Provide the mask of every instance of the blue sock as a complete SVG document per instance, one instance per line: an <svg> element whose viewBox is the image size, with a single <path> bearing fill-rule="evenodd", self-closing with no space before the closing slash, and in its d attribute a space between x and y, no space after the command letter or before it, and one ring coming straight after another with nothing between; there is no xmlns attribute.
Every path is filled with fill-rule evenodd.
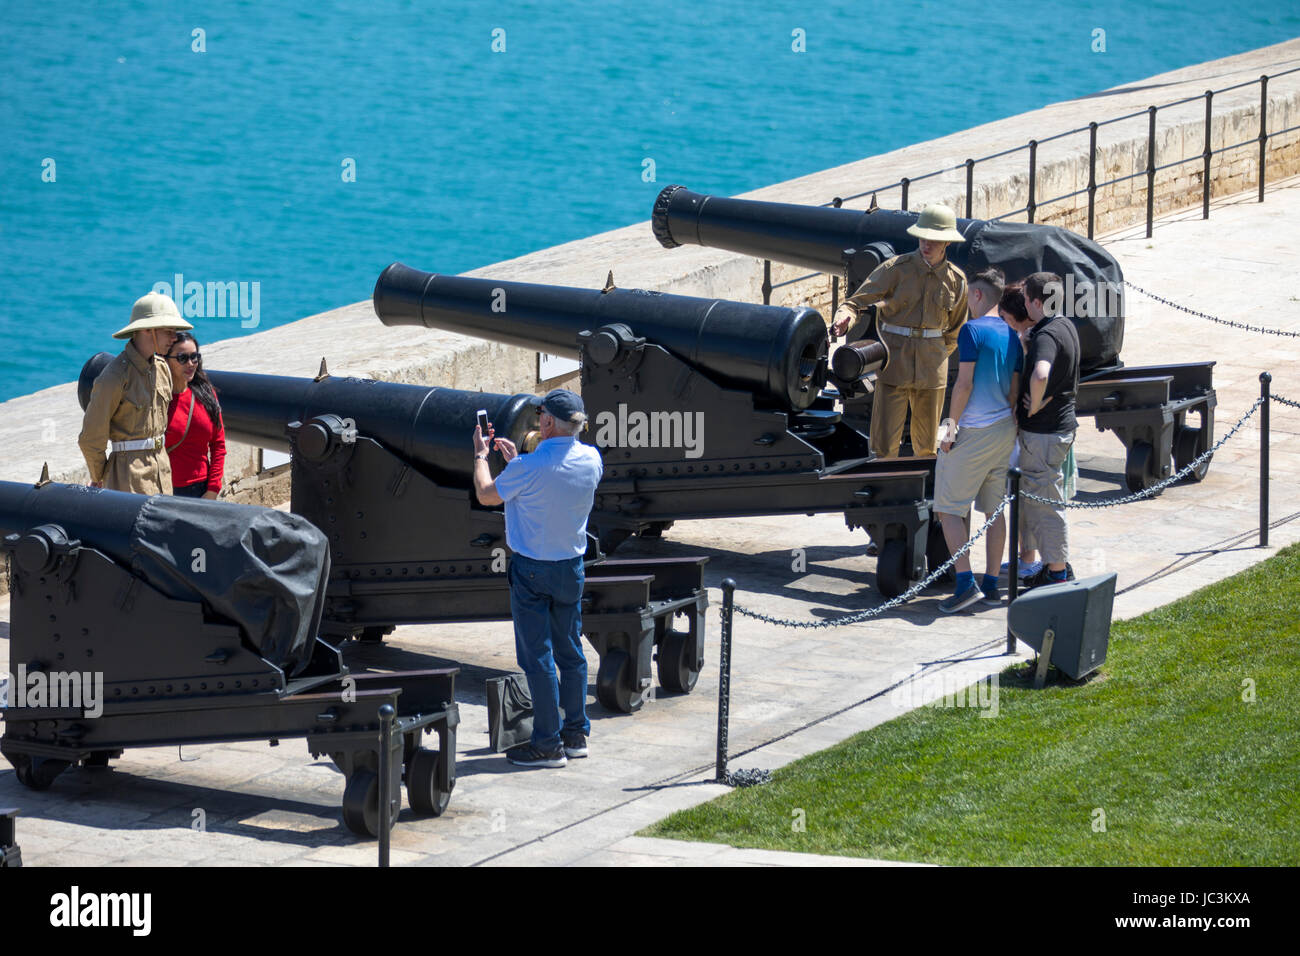
<svg viewBox="0 0 1300 956"><path fill-rule="evenodd" d="M1049 569L1048 573L1050 580L1060 582L1066 581L1066 570L1055 571Z"/></svg>
<svg viewBox="0 0 1300 956"><path fill-rule="evenodd" d="M973 572L959 572L956 573L955 595L961 595L974 585L974 577Z"/></svg>
<svg viewBox="0 0 1300 956"><path fill-rule="evenodd" d="M994 596L998 595L998 575L994 574L986 574L982 576L981 590L987 595Z"/></svg>

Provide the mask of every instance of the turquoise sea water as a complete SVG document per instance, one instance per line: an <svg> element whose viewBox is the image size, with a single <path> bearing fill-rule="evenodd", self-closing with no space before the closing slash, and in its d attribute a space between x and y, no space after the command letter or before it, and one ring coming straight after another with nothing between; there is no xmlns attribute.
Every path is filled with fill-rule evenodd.
<svg viewBox="0 0 1300 956"><path fill-rule="evenodd" d="M671 181L723 195L741 192L1196 62L1237 53L1300 35L1300 11L1293 2L1224 0L1053 2L791 2L421 3L392 0L205 4L181 2L98 3L3 0L0 20L0 400L73 379L92 352L120 347L109 335L126 322L132 300L163 280L257 284L257 328L264 329L367 297L380 270L395 258L430 271L459 272L647 218L656 192ZM202 341L251 333L251 316L195 319ZM1105 30L1105 53L1092 52L1096 29Z"/></svg>

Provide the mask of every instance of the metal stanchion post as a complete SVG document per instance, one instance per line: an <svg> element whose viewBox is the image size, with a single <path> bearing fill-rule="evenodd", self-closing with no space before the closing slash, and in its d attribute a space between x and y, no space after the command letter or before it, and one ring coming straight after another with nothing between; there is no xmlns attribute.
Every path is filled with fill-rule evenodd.
<svg viewBox="0 0 1300 956"><path fill-rule="evenodd" d="M1260 482L1259 505L1260 510L1259 547L1268 546L1269 510L1269 495L1270 393L1271 373L1261 372L1259 378L1261 385L1261 409Z"/></svg>
<svg viewBox="0 0 1300 956"><path fill-rule="evenodd" d="M734 594L736 586L734 579L728 578L722 581L723 601L721 621L717 746L716 769L716 782L725 783L727 779L727 763L730 669L730 661L734 606Z"/></svg>
<svg viewBox="0 0 1300 956"><path fill-rule="evenodd" d="M378 808L379 812L378 824L379 856L378 864L381 868L390 866L391 793L392 727L395 710L390 704L384 704L379 708L380 728L379 776Z"/></svg>
<svg viewBox="0 0 1300 956"><path fill-rule="evenodd" d="M1021 472L1017 467L1008 470L1010 481L1010 518L1008 576L1008 611L1018 595L1019 567L1019 552L1020 486ZM1006 654L1016 654L1017 644L1016 639L1008 626L1006 635L1007 639Z"/></svg>

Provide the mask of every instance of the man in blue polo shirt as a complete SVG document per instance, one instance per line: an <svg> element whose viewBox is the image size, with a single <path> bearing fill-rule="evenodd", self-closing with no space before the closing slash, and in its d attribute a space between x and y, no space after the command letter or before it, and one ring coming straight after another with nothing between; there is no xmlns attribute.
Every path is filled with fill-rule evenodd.
<svg viewBox="0 0 1300 956"><path fill-rule="evenodd" d="M954 553L969 540L968 516L972 505L986 516L996 510L1003 497L1009 460L1016 441L1017 425L1013 407L1025 358L1017 334L999 316L996 309L1005 287L1005 274L993 267L976 274L969 282L967 294L970 316L980 316L963 325L958 337L959 373L951 397L950 416L941 427L940 451L936 464L934 511L940 520L949 550ZM988 604L1001 603L997 583L1006 530L1004 516L999 515L986 535L986 571L980 587L976 586L968 554L957 559L955 595L939 604L945 613L957 612L983 599Z"/></svg>
<svg viewBox="0 0 1300 956"><path fill-rule="evenodd" d="M569 390L555 389L532 403L540 408L540 442L532 453L520 456L510 439L494 438L494 443L508 464L494 482L487 463L488 445L478 426L474 431L476 499L485 506L505 505L506 540L513 553L508 569L518 664L527 677L533 705L533 729L530 741L506 752L512 764L531 767L563 767L569 757L586 757L590 725L586 715L587 665L581 642L580 600L583 592L587 520L604 467L598 449L577 440L587 420L581 398ZM563 727L558 712L564 707Z"/></svg>

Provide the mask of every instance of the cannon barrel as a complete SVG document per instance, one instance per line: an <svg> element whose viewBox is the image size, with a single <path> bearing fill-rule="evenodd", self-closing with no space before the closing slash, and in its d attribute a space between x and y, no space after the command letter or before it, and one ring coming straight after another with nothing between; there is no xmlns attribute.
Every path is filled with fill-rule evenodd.
<svg viewBox="0 0 1300 956"><path fill-rule="evenodd" d="M388 326L417 325L457 332L545 352L577 356L579 334L612 325L626 325L631 333L661 347L721 385L753 393L759 403L800 411L811 405L825 381L827 341L825 322L815 310L753 305L717 299L696 298L638 290L594 290L425 273L394 262L378 277L373 298L376 315Z"/></svg>
<svg viewBox="0 0 1300 956"><path fill-rule="evenodd" d="M358 433L375 440L424 469L435 482L468 487L472 482L471 438L478 409L486 409L498 437L508 438L521 446L529 430L536 426L536 414L526 394L509 395L391 383L367 379L326 376L320 379L205 370L218 394L227 438L249 444L289 452L286 424L296 421L306 424L319 415L334 415L351 419ZM112 357L101 352L85 364L78 385L79 400L85 408L94 379ZM326 441L325 437L309 426L300 436L299 441Z"/></svg>
<svg viewBox="0 0 1300 956"><path fill-rule="evenodd" d="M654 235L665 248L690 244L722 249L842 276L855 285L876 265L894 255L916 250L919 241L905 231L917 221L918 213L880 209L865 211L737 199L699 194L676 184L660 192L653 207L652 226ZM1123 341L1123 274L1117 261L1097 243L1057 226L959 218L956 225L967 241L948 245L947 258L970 276L991 265L1003 270L1009 281L1017 281L1036 271L1052 271L1066 279L1066 313L1073 319L1080 336L1083 373L1116 366ZM854 257L858 258L856 275L847 268ZM1092 290L1088 301L1081 298L1088 287ZM1080 297L1070 295L1077 286Z"/></svg>
<svg viewBox="0 0 1300 956"><path fill-rule="evenodd" d="M197 598L221 616L238 625L244 638L260 655L292 675L309 664L321 615L330 562L325 535L301 517L255 506L163 496L149 496L49 482L36 485L0 481L0 537L16 536L5 543L22 569L41 575L53 568L59 551L77 542L97 550L168 597L192 601Z"/></svg>

